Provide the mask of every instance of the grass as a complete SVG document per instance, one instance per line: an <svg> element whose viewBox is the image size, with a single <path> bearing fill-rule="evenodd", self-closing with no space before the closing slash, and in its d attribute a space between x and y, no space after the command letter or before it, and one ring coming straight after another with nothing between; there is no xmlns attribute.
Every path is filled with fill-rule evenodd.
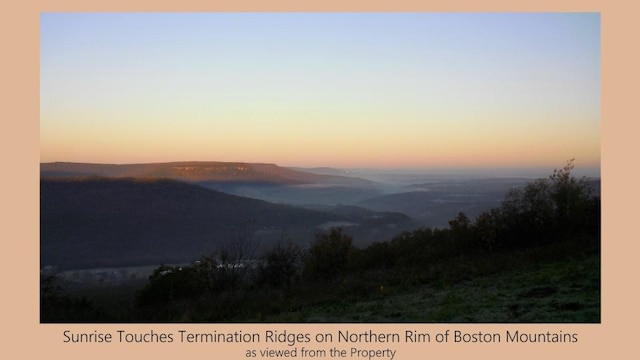
<svg viewBox="0 0 640 360"><path fill-rule="evenodd" d="M343 301L309 307L297 311L281 313L263 320L274 322L366 322L370 323L401 322L477 322L519 323L528 322L546 323L554 322L591 323L600 322L600 263L599 254L588 254L561 260L539 264L459 282L449 285L419 285L413 289L387 293L383 291L372 299L360 301Z"/></svg>

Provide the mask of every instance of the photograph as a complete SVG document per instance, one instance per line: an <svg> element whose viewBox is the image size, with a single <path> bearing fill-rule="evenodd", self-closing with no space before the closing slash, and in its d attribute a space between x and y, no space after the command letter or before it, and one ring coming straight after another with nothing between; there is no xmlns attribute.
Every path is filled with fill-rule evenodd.
<svg viewBox="0 0 640 360"><path fill-rule="evenodd" d="M593 12L53 12L39 12L39 324L598 324L602 323L601 220L601 13ZM576 332L546 331L539 342L577 342ZM64 332L63 342L100 342L96 332ZM421 333L402 332L404 341L419 340Z"/></svg>

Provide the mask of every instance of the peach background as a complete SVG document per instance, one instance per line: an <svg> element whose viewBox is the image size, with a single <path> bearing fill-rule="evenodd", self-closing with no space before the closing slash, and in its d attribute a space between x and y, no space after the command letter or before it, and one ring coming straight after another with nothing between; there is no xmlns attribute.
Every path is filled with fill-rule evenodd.
<svg viewBox="0 0 640 360"><path fill-rule="evenodd" d="M630 358L630 354L637 353L634 334L637 317L635 290L631 284L636 283L638 244L634 203L637 198L636 169L633 120L638 119L637 102L638 54L629 52L636 47L638 30L637 12L627 6L611 5L604 1L553 1L527 0L504 8L504 1L489 0L439 1L412 1L398 0L386 3L367 1L326 0L313 5L300 1L200 1L192 0L170 1L141 1L135 0L87 1L42 0L28 2L4 2L0 27L1 44L3 48L1 86L1 167L3 174L0 190L0 238L2 242L2 309L0 341L2 354L18 358L94 359L133 358L170 359L190 357L236 359L245 358L245 349L278 348L269 344L237 345L197 344L64 344L63 330L113 332L124 330L131 332L176 332L181 329L197 332L227 331L260 332L271 330L308 333L373 330L381 332L403 332L409 330L433 333L456 329L471 332L503 332L507 330L578 333L579 341L575 344L401 344L388 346L397 351L395 359L486 357L497 359L522 359L571 357L594 358L615 357ZM130 325L110 324L64 325L40 324L38 311L39 249L38 210L39 182L39 106L38 101L39 43L39 13L46 11L242 11L260 11L593 11L601 13L602 33L602 160L603 192L602 324L521 324L352 324L210 324L198 325L138 324ZM308 345L327 350L332 346Z"/></svg>

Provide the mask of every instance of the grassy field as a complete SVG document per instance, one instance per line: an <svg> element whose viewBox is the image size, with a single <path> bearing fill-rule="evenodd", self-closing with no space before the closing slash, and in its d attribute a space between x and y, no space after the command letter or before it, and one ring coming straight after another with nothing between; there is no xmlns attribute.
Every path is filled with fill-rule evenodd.
<svg viewBox="0 0 640 360"><path fill-rule="evenodd" d="M320 305L293 312L283 313L264 319L268 322L363 322L371 323L383 322L498 322L502 323L553 322L589 323L600 322L600 254L587 254L543 264L533 264L514 270L464 281L449 285L421 285L410 291L406 290L388 293L382 288L377 298L359 302L346 301Z"/></svg>

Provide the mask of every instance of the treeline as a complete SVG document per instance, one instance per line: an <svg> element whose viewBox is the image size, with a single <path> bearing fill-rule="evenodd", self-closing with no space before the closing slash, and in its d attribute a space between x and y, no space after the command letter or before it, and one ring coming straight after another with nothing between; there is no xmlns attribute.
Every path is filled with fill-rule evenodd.
<svg viewBox="0 0 640 360"><path fill-rule="evenodd" d="M285 238L258 259L247 257L247 244L235 244L185 267L162 266L156 269L145 286L137 292L129 314L132 322L236 322L279 321L310 307L326 307L328 312L339 303L381 298L393 294L409 291L417 285L426 284L445 286L476 277L586 253L600 252L600 198L594 194L586 179L576 179L570 174L574 164L570 160L563 169L555 171L549 178L538 180L508 192L501 206L481 214L473 220L461 213L449 222L449 227L444 229L423 229L401 234L387 242L380 242L361 249L354 247L350 237L337 228L318 235L308 248L303 248ZM76 307L85 309L86 303L75 303ZM292 321L300 320L293 315Z"/></svg>

